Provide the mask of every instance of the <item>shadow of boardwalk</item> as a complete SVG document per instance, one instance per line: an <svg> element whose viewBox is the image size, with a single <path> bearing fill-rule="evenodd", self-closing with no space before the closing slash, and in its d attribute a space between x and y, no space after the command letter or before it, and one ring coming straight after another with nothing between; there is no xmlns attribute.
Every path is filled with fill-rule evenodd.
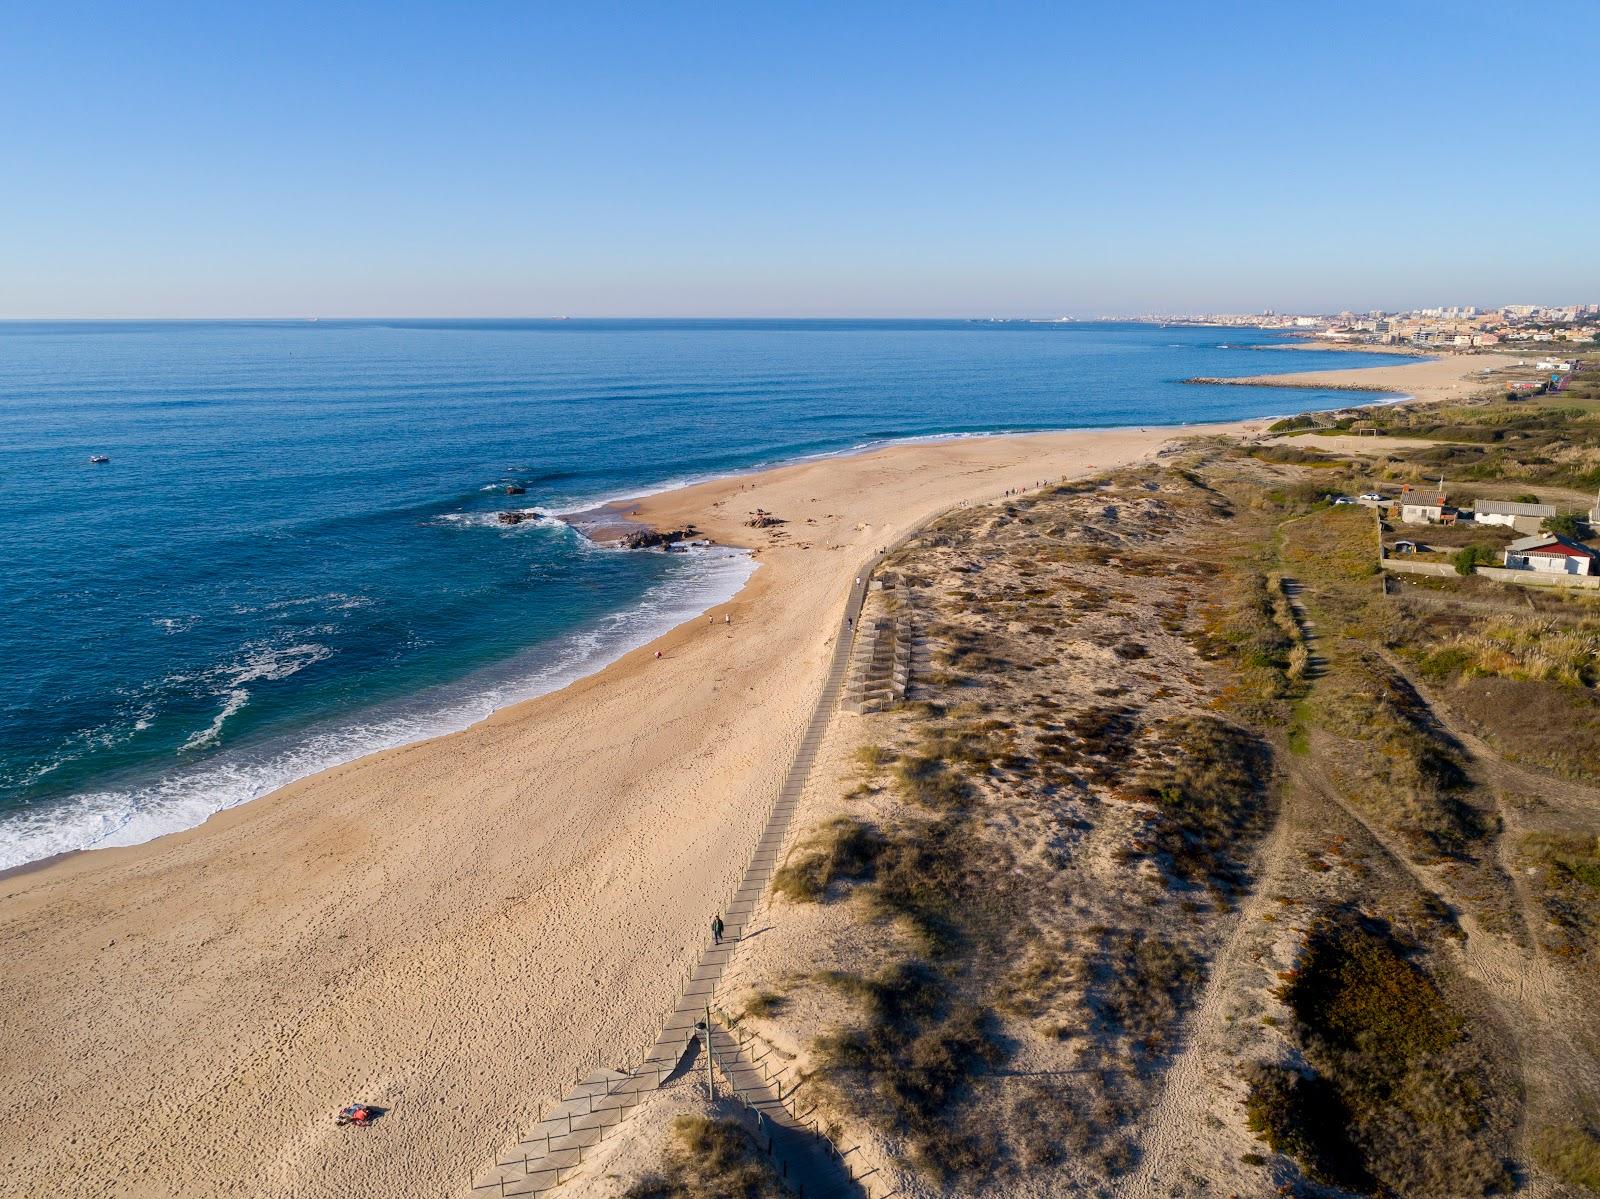
<svg viewBox="0 0 1600 1199"><path fill-rule="evenodd" d="M786 1082L783 1071L774 1072L764 1062L758 1041L745 1042L721 1023L712 1023L711 1058L761 1147L770 1155L784 1180L804 1199L822 1199L826 1196L871 1196L872 1171L856 1176L861 1167L852 1160L855 1149L840 1149L824 1134L795 1081Z"/></svg>

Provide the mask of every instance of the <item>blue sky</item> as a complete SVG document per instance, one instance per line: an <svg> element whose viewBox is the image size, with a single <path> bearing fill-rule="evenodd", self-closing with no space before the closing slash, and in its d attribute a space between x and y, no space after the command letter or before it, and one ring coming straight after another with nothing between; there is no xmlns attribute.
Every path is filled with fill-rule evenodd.
<svg viewBox="0 0 1600 1199"><path fill-rule="evenodd" d="M1365 3L745 4L274 4L0 4L0 317L303 315L1043 315L1600 300L1592 87L1600 4Z"/></svg>

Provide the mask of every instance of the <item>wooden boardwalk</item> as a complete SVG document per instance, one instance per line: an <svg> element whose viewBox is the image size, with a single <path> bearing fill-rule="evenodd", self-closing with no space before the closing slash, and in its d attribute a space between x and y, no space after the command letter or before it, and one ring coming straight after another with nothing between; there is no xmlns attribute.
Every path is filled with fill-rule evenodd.
<svg viewBox="0 0 1600 1199"><path fill-rule="evenodd" d="M837 631L828 672L795 754L739 886L722 915L726 926L721 944L707 945L690 974L677 1003L643 1060L626 1070L596 1068L578 1079L555 1107L543 1113L535 1129L472 1183L472 1191L490 1195L533 1196L549 1191L577 1174L592 1152L638 1105L686 1069L699 1022L704 1021L732 955L763 903L783 852L792 821L842 692L867 587L884 554L864 564L852 589ZM753 1093L752 1106L770 1126L774 1152L781 1150L807 1196L866 1193L850 1180L851 1170L807 1129L799 1111L787 1111L776 1088L762 1093L754 1084L759 1075L741 1053L738 1041L714 1025L712 1051L725 1075Z"/></svg>

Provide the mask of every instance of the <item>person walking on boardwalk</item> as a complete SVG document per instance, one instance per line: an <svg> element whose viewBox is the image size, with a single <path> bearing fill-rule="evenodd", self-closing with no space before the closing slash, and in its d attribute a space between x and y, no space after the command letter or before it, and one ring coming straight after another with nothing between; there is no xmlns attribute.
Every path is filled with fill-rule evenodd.
<svg viewBox="0 0 1600 1199"><path fill-rule="evenodd" d="M715 915L711 924L715 944L721 943L725 925L720 915Z"/></svg>

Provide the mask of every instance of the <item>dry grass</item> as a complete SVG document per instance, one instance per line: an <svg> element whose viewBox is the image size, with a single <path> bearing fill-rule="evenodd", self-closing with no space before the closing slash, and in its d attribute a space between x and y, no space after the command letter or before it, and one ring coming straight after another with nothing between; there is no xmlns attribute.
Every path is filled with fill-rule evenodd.
<svg viewBox="0 0 1600 1199"><path fill-rule="evenodd" d="M1564 1183L1600 1194L1600 1138L1591 1130L1574 1124L1541 1128L1530 1136L1532 1155L1540 1167Z"/></svg>
<svg viewBox="0 0 1600 1199"><path fill-rule="evenodd" d="M746 1131L735 1121L683 1114L674 1121L665 1154L666 1169L660 1175L643 1180L628 1190L625 1199L789 1199L792 1193Z"/></svg>
<svg viewBox="0 0 1600 1199"><path fill-rule="evenodd" d="M1431 678L1448 679L1490 676L1518 680L1555 683L1576 687L1593 687L1600 672L1600 631L1571 627L1551 621L1507 618L1482 622L1472 632L1455 635L1427 654L1422 665Z"/></svg>
<svg viewBox="0 0 1600 1199"><path fill-rule="evenodd" d="M1594 746L1600 745L1600 697L1594 690L1528 681L1481 677L1466 679L1443 692L1445 701L1509 758L1587 782L1594 777Z"/></svg>
<svg viewBox="0 0 1600 1199"><path fill-rule="evenodd" d="M834 883L842 881L859 881L870 876L883 847L883 839L873 827L848 817L837 817L812 832L793 850L783 865L774 873L771 884L773 891L795 902L819 902L824 900Z"/></svg>

